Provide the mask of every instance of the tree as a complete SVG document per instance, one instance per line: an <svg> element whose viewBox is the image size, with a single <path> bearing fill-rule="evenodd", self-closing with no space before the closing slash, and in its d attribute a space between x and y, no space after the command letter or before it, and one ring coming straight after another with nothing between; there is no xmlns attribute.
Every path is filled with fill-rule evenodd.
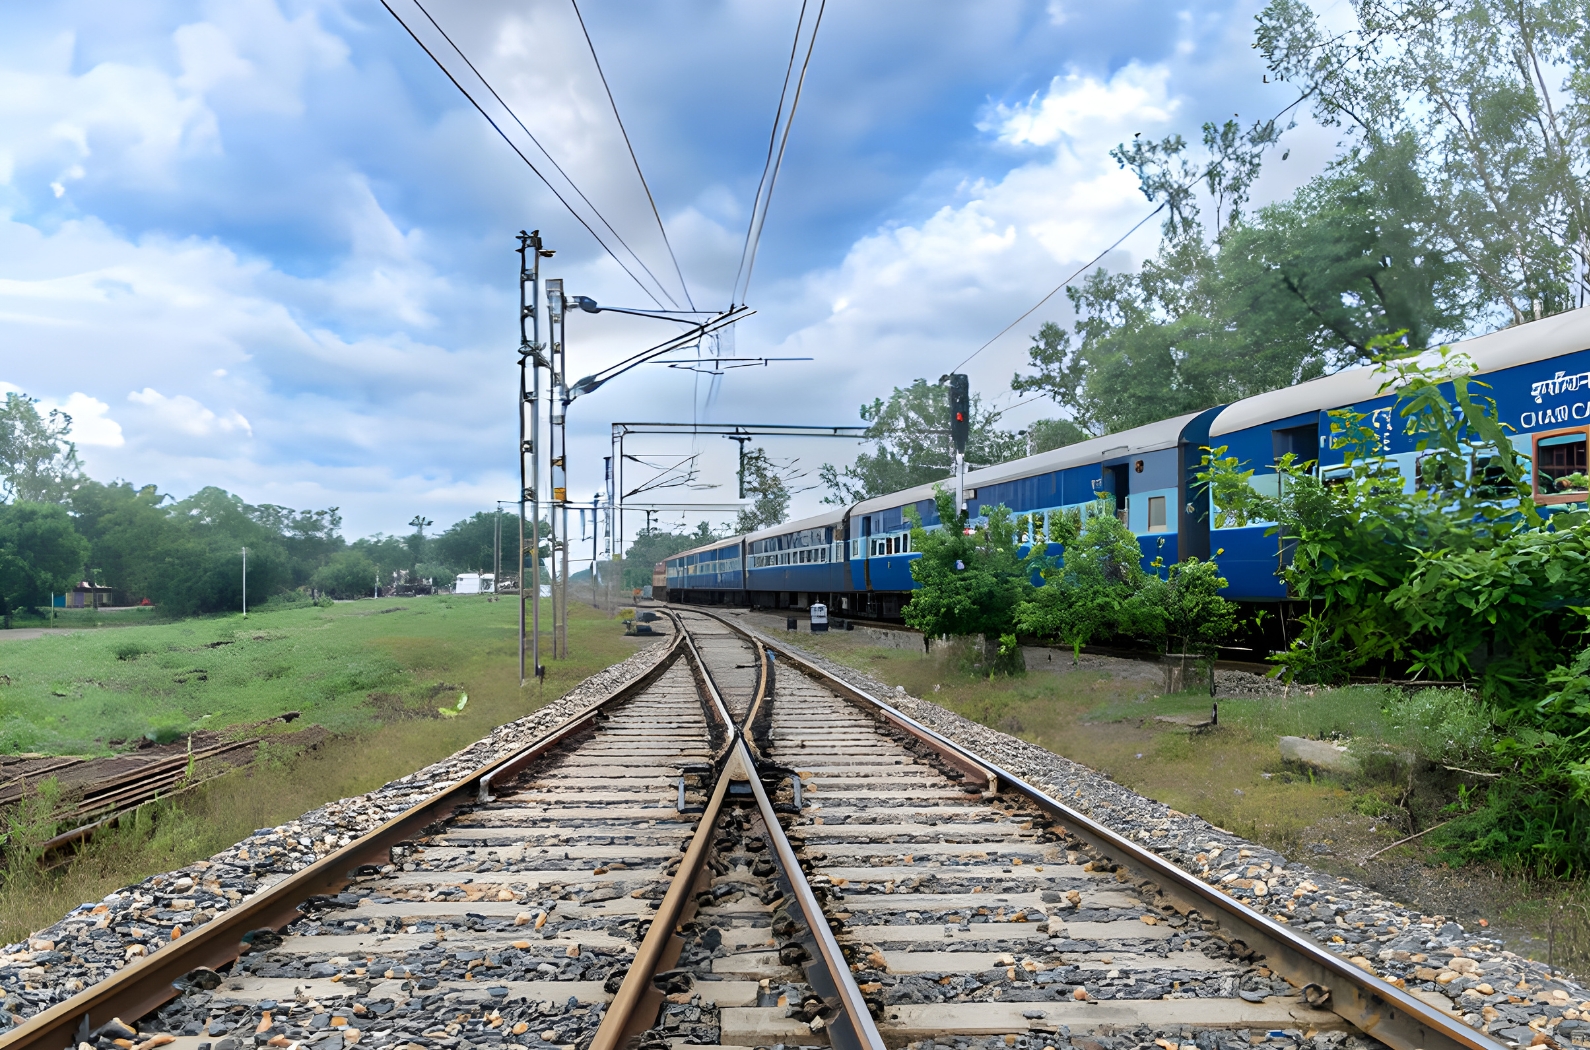
<svg viewBox="0 0 1590 1050"><path fill-rule="evenodd" d="M1333 413L1332 439L1352 473L1326 485L1288 455L1277 465L1284 478L1278 497L1255 492L1235 458L1211 449L1201 478L1210 483L1220 510L1274 523L1296 546L1284 576L1293 597L1310 610L1294 624L1292 647L1277 659L1287 674L1303 681L1340 681L1353 672L1396 678L1467 679L1502 730L1490 762L1497 773L1483 805L1452 827L1464 829L1448 840L1467 853L1525 862L1543 871L1583 871L1590 863L1590 709L1576 680L1590 662L1581 650L1590 627L1590 513L1579 507L1543 514L1534 501L1530 462L1513 444L1492 400L1480 395L1472 363L1444 351L1440 364L1425 366L1418 358L1385 356L1383 393L1396 392L1394 415L1421 454L1419 484L1411 492L1382 452L1381 435L1350 409ZM1590 478L1569 476L1574 487L1590 486Z"/></svg>
<svg viewBox="0 0 1590 1050"><path fill-rule="evenodd" d="M992 670L1019 674L1025 669L1013 632L1015 610L1031 592L1032 563L1016 555L1015 527L1007 507L984 508L985 521L969 533L966 514L956 506L955 494L936 486L934 497L942 527L928 532L912 508L911 550L921 552L911 563L911 575L917 586L901 614L906 623L930 638L945 635L955 637L980 636Z"/></svg>
<svg viewBox="0 0 1590 1050"><path fill-rule="evenodd" d="M328 562L317 570L313 578L313 586L334 598L349 599L368 596L374 593L379 570L374 562L360 550L344 550L331 557Z"/></svg>
<svg viewBox="0 0 1590 1050"><path fill-rule="evenodd" d="M1100 637L1144 634L1146 609L1140 597L1150 578L1141 565L1142 555L1135 536L1115 515L1113 497L1101 496L1085 515L1075 512L1052 515L1048 542L1061 544L1064 552L1058 561L1043 559L1038 568L1043 582L1014 613L1016 626L1023 633L1045 638L1058 638L1073 648L1074 660L1079 660L1082 647ZM1045 544L1034 544L1035 552ZM1152 612L1146 619L1153 624Z"/></svg>
<svg viewBox="0 0 1590 1050"><path fill-rule="evenodd" d="M792 479L803 476L803 472L793 472L793 463L782 472L763 449L757 448L744 453L741 462L741 489L753 502L751 507L741 509L738 513L735 526L735 532L745 533L779 524L787 518L792 493L785 477Z"/></svg>
<svg viewBox="0 0 1590 1050"><path fill-rule="evenodd" d="M1061 418L1039 420L1028 427L1028 454L1032 455L1078 443L1093 436L1072 420Z"/></svg>
<svg viewBox="0 0 1590 1050"><path fill-rule="evenodd" d="M1422 229L1430 204L1404 145L1367 156L1352 154L1300 189L1291 199L1260 209L1253 217L1229 220L1217 242L1204 241L1195 213L1176 219L1175 235L1135 273L1094 272L1066 291L1078 316L1070 331L1046 322L1034 337L1028 359L1036 372L1013 377L1013 390L1045 393L1093 435L1113 432L1287 386L1371 359L1369 343L1379 332L1403 330L1406 345L1421 349L1440 334L1461 330L1467 323L1464 275Z"/></svg>
<svg viewBox="0 0 1590 1050"><path fill-rule="evenodd" d="M482 511L457 522L431 540L431 549L435 558L455 571L484 571L496 565L497 543L501 543L502 557L516 566L513 553L518 535L518 514L502 511Z"/></svg>
<svg viewBox="0 0 1590 1050"><path fill-rule="evenodd" d="M1219 575L1217 563L1190 558L1169 566L1165 577L1150 575L1132 605L1128 620L1142 636L1153 639L1162 652L1174 651L1179 653L1213 655L1236 627L1237 606L1219 594L1228 582Z"/></svg>
<svg viewBox="0 0 1590 1050"><path fill-rule="evenodd" d="M631 589L651 585L654 565L680 552L704 545L721 537L703 520L693 532L677 533L669 532L657 527L644 528L635 536L623 558L623 586Z"/></svg>
<svg viewBox="0 0 1590 1050"><path fill-rule="evenodd" d="M50 594L66 592L81 579L89 545L77 534L65 509L57 504L15 502L0 506L0 612L9 628L14 608L41 605Z"/></svg>
<svg viewBox="0 0 1590 1050"><path fill-rule="evenodd" d="M393 581L393 575L396 571L411 569L413 565L413 554L405 538L377 533L371 536L359 539L350 544L350 549L360 552L375 565L381 575L383 585L390 585Z"/></svg>
<svg viewBox="0 0 1590 1050"><path fill-rule="evenodd" d="M908 388L895 388L886 402L880 398L860 409L861 418L870 423L866 437L874 451L860 454L854 464L841 470L824 463L818 473L829 492L822 502L841 505L945 479L954 473L954 451L949 438L949 394L945 385L917 378ZM969 466L977 467L1006 462L1028 453L1022 436L996 428L1000 414L983 407L980 397L972 395L971 430L966 453Z"/></svg>
<svg viewBox="0 0 1590 1050"><path fill-rule="evenodd" d="M72 422L70 416L55 409L41 417L36 407L36 400L18 392L9 392L0 406L0 501L60 502L82 476L75 444L68 439Z"/></svg>
<svg viewBox="0 0 1590 1050"><path fill-rule="evenodd" d="M1256 43L1274 75L1304 91L1319 122L1342 130L1345 145L1365 156L1411 146L1411 167L1428 189L1429 203L1420 224L1430 243L1463 267L1467 310L1507 324L1543 317L1584 303L1590 267L1590 105L1584 13L1579 7L1525 0L1354 0L1358 28L1341 34L1327 28L1303 0L1272 0L1260 15Z"/></svg>

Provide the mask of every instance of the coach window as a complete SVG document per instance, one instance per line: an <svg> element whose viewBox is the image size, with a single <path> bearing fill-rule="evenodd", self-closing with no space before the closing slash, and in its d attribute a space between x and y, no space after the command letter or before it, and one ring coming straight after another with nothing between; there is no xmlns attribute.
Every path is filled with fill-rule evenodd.
<svg viewBox="0 0 1590 1050"><path fill-rule="evenodd" d="M1147 531L1151 533L1167 531L1167 517L1166 510L1167 498L1162 496L1148 498L1147 505Z"/></svg>
<svg viewBox="0 0 1590 1050"><path fill-rule="evenodd" d="M1587 435L1584 429L1537 434L1534 439L1534 454L1535 500L1541 503L1558 503L1582 500L1590 486L1590 481L1587 477Z"/></svg>

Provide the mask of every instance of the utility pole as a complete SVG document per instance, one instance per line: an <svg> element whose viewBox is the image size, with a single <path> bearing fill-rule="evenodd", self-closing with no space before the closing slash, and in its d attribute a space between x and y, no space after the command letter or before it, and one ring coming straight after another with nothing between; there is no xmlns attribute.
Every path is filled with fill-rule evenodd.
<svg viewBox="0 0 1590 1050"><path fill-rule="evenodd" d="M246 564L247 550L245 545L242 549L242 610L243 618L247 619L247 595L246 591L247 571L247 562Z"/></svg>
<svg viewBox="0 0 1590 1050"><path fill-rule="evenodd" d="M753 439L751 435L730 434L725 436L730 440L735 441L738 446L738 499L745 499L745 466L746 444Z"/></svg>
<svg viewBox="0 0 1590 1050"><path fill-rule="evenodd" d="M604 467L607 501L607 506L604 516L604 525L607 538L607 544L605 549L610 559L613 555L612 537L614 526L613 516L614 488L613 457L604 457Z"/></svg>
<svg viewBox="0 0 1590 1050"><path fill-rule="evenodd" d="M501 545L501 523L502 503L511 501L497 500L494 524L494 562L493 585L492 591L495 596L500 592L502 558Z"/></svg>
<svg viewBox="0 0 1590 1050"><path fill-rule="evenodd" d="M521 688L525 683L526 614L525 541L526 503L531 505L530 540L536 571L532 582L534 597L530 611L530 645L533 673L538 679L545 673L539 658L539 541L540 537L539 456L536 446L539 434L540 368L547 363L541 352L537 306L540 285L539 268L541 259L554 255L552 250L545 249L538 231L519 233L520 275L520 299L519 320L521 339L519 350L520 384L518 412L520 470L518 568L519 602L519 671ZM526 404L529 416L527 436Z"/></svg>
<svg viewBox="0 0 1590 1050"><path fill-rule="evenodd" d="M562 278L549 278L546 288L549 336L551 419L550 437L552 501L552 532L554 537L551 550L554 658L567 658L567 602L569 559L568 543L566 414L569 401L566 382L566 303Z"/></svg>

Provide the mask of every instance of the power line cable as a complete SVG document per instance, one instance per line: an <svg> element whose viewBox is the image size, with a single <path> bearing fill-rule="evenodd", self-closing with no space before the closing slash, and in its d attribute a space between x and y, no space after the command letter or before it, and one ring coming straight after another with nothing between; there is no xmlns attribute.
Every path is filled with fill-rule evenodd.
<svg viewBox="0 0 1590 1050"><path fill-rule="evenodd" d="M754 197L744 245L731 292L731 300L736 299L750 247L750 243L755 221L776 147L778 129L783 118L783 110L793 72L806 10L806 0L803 0L779 99L775 112L775 118L770 133L767 155Z"/></svg>
<svg viewBox="0 0 1590 1050"><path fill-rule="evenodd" d="M735 278L733 301L743 303L750 281L761 233L770 204L774 184L783 159L796 109L827 0L819 0L818 12L813 24L788 115L784 111L805 26L808 1L803 0L770 137L763 173L759 181L740 261Z"/></svg>
<svg viewBox="0 0 1590 1050"><path fill-rule="evenodd" d="M1066 287L1082 273L1094 266L1105 256L1114 250L1152 218L1164 210L1168 203L1168 199L1158 205L1102 251L1074 271L1058 285L1047 293L1033 306L1003 328L954 367L951 371L957 372L1018 324L1040 308L1056 294ZM1267 123L1272 124L1300 104L1314 92L1308 91L1276 113ZM1216 160L1199 174L1182 185L1180 189L1189 189L1207 177L1219 164Z"/></svg>
<svg viewBox="0 0 1590 1050"><path fill-rule="evenodd" d="M818 9L790 108L789 116L786 120L776 160L769 178L767 193L762 212L762 220L758 223L756 237L752 242L745 277L745 285L742 291L742 303L747 293L754 269L761 236L772 197L781 168L796 113L802 94L804 83L826 5L826 0L820 0Z"/></svg>
<svg viewBox="0 0 1590 1050"><path fill-rule="evenodd" d="M640 166L633 146L621 117L609 84L601 65L592 39L576 0L571 0L571 4L582 29L592 58L610 103L613 114L623 137L637 175L640 181L679 280L687 302L693 310L694 304L679 262L666 232L658 207Z"/></svg>
<svg viewBox="0 0 1590 1050"><path fill-rule="evenodd" d="M606 241L554 183L531 159L413 28L393 7L389 0L381 0L382 4L433 62L570 213L654 303L662 305L658 297ZM410 0L466 64L475 76L563 179L569 190L587 205L599 224L605 227L670 302L677 307L676 302L639 256L628 245L574 181L523 123L457 45L435 21L419 0Z"/></svg>
<svg viewBox="0 0 1590 1050"><path fill-rule="evenodd" d="M421 0L411 0L426 17L513 120L547 158L557 172L568 182L570 187L590 208L604 226L638 265L657 286L669 303L677 307L678 303L641 257L624 239L568 174L528 128L465 54L427 11ZM656 296L642 285L642 289L658 306L662 305ZM617 260L616 254L604 243L604 248ZM635 275L626 268L633 280Z"/></svg>

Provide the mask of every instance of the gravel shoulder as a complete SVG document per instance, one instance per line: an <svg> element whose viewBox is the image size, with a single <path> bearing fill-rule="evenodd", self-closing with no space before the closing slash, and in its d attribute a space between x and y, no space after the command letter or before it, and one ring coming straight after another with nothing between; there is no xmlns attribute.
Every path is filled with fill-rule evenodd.
<svg viewBox="0 0 1590 1050"><path fill-rule="evenodd" d="M529 715L498 727L487 737L442 760L367 793L326 804L284 824L262 830L205 860L148 879L80 906L58 922L0 950L0 1033L181 937L176 931L190 931L340 848L492 760L521 749L655 665L665 653L670 638L665 634L659 641L581 682L577 687Z"/></svg>
<svg viewBox="0 0 1590 1050"><path fill-rule="evenodd" d="M1504 950L1498 942L1441 916L1423 914L1349 879L1331 875L1287 859L1281 853L1138 794L1076 762L977 723L783 638L764 636L773 647L794 650L845 681L885 701L928 727L1015 773L1047 793L1125 835L1247 905L1304 932L1340 956L1506 1042L1527 1046L1551 1039L1562 1045L1590 1046L1590 991L1582 978ZM761 625L744 617L753 630Z"/></svg>

